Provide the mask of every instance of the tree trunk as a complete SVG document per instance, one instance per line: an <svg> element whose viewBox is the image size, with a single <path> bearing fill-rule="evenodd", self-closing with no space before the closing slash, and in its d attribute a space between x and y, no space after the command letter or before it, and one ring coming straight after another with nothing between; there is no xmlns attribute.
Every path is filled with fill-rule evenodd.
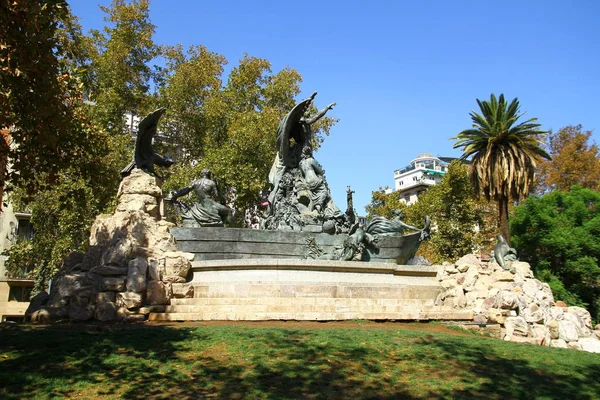
<svg viewBox="0 0 600 400"><path fill-rule="evenodd" d="M509 228L508 207L508 197L502 196L498 201L498 225L499 233L503 236L506 241L509 246L510 244L510 232Z"/></svg>

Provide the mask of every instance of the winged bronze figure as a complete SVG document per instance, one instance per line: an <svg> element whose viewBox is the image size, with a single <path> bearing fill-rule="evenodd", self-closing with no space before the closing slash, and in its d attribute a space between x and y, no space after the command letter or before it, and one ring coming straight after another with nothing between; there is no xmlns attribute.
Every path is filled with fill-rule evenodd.
<svg viewBox="0 0 600 400"><path fill-rule="evenodd" d="M174 161L168 157L163 157L156 153L152 145L153 139L157 132L157 125L166 108L160 108L147 115L138 125L138 130L135 147L133 161L120 172L122 177L128 176L132 170L136 167L146 172L154 175L162 179L161 177L156 174L154 167L156 165L167 167L172 165Z"/></svg>

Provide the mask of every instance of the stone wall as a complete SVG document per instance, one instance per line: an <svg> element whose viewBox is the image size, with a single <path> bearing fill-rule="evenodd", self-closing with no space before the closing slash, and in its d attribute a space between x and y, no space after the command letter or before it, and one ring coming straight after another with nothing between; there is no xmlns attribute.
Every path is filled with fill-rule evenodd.
<svg viewBox="0 0 600 400"><path fill-rule="evenodd" d="M494 260L484 261L474 255L466 255L455 263L445 263L438 267L437 278L443 289L436 301L436 305L446 305L457 309L472 310L475 316L474 322L481 325L489 325L498 327L497 336L508 341L529 343L557 347L577 349L594 352L600 352L600 324L593 329L590 313L582 307L569 307L563 302L555 302L552 292L548 284L535 279L529 263L515 261L506 263L509 270L502 269Z"/></svg>
<svg viewBox="0 0 600 400"><path fill-rule="evenodd" d="M186 283L190 271L193 254L178 251L169 228L175 225L162 219L159 212L162 199L162 192L154 177L138 169L134 169L131 174L123 179L117 195L119 202L116 212L111 215L99 215L92 225L87 253L74 252L65 259L63 267L53 279L48 303L40 309L30 312L31 320L43 322L61 319L76 321L96 320L103 321L123 320L128 321L144 321L150 312L161 311L171 298L193 297L193 285Z"/></svg>

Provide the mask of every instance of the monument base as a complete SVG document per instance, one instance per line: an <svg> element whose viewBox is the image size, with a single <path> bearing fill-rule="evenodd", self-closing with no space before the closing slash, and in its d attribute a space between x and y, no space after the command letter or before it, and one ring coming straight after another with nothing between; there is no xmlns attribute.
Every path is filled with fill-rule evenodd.
<svg viewBox="0 0 600 400"><path fill-rule="evenodd" d="M247 259L233 260L196 261L192 265L194 297L185 299L171 299L171 305L165 307L164 312L150 314L149 319L155 321L232 320L315 320L319 321L340 320L473 320L473 313L469 311L459 311L447 306L436 306L435 301L442 289L435 277L437 269L427 266L408 266L389 263L375 263L285 259Z"/></svg>

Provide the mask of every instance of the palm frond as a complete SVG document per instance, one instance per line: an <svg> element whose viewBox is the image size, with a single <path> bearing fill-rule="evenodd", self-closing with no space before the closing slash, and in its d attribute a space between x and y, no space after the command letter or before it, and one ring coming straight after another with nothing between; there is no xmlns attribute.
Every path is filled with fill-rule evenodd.
<svg viewBox="0 0 600 400"><path fill-rule="evenodd" d="M518 121L525 114L520 112L520 105L517 97L508 104L502 93L498 98L492 93L489 100L476 100L481 112L472 111L470 115L473 123L472 128L461 131L452 139L456 140L454 147L464 150L461 159L471 158L471 179L476 191L483 194L488 200L508 197L518 199L528 194L531 189L535 175L535 167L538 159L550 157L544 149L544 137L548 134L541 127L536 118L531 118L521 122Z"/></svg>

